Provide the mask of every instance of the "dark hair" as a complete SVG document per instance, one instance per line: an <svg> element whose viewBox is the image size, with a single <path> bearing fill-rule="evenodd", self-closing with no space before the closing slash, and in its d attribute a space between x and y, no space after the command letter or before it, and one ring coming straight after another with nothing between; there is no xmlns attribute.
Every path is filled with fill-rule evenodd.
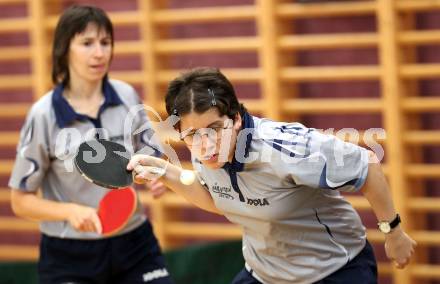
<svg viewBox="0 0 440 284"><path fill-rule="evenodd" d="M95 23L99 29L104 29L107 34L111 37L111 42L112 48L114 43L113 26L110 20L104 11L98 7L90 6L82 6L74 5L65 10L65 11L60 18L55 29L52 52L52 61L53 65L52 70L52 80L54 84L62 83L65 85L69 85L68 54L71 40L75 35L84 31L89 23Z"/></svg>
<svg viewBox="0 0 440 284"><path fill-rule="evenodd" d="M182 74L169 83L165 100L167 113L170 115L175 114L182 116L191 112L203 113L212 107L216 107L221 116L226 115L233 120L238 112L243 116L247 109L238 101L233 87L229 80L217 68L205 67L198 67Z"/></svg>

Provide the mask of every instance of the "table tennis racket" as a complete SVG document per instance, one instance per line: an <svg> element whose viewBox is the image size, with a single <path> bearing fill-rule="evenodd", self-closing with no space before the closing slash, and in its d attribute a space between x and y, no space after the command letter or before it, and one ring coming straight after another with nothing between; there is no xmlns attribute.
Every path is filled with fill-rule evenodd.
<svg viewBox="0 0 440 284"><path fill-rule="evenodd" d="M98 216L100 220L102 228L101 234L105 236L109 236L113 235L117 233L122 229L123 229L136 210L137 202L137 197L136 193L134 189L130 187L126 187L121 189L109 191L102 199L99 204L98 212Z"/></svg>
<svg viewBox="0 0 440 284"><path fill-rule="evenodd" d="M126 150L124 146L118 143L106 140L99 139L97 140L92 140L81 143L74 160L77 168L83 177L100 186L111 189L118 189L127 187L133 183L133 173L127 170L127 166L130 158L130 153ZM165 169L152 167L148 167L148 171L152 174L160 176L165 173Z"/></svg>

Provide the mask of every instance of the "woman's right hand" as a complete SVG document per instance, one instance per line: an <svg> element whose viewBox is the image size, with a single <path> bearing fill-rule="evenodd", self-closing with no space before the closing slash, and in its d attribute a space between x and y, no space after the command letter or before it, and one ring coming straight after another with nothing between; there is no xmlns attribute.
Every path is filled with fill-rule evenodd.
<svg viewBox="0 0 440 284"><path fill-rule="evenodd" d="M160 178L166 173L166 169L168 165L168 162L160 158L155 157L147 155L139 154L133 156L130 160L127 166L127 170L134 172L134 182L141 184L152 181L152 180L156 180Z"/></svg>
<svg viewBox="0 0 440 284"><path fill-rule="evenodd" d="M96 210L95 208L85 206L71 203L72 204L68 204L67 216L67 220L74 229L80 232L94 232L100 234L102 233L102 226Z"/></svg>

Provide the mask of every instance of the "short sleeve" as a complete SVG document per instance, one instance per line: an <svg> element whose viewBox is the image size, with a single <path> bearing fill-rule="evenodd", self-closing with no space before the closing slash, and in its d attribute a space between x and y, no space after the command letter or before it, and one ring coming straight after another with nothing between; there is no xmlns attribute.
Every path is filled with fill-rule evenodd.
<svg viewBox="0 0 440 284"><path fill-rule="evenodd" d="M50 162L48 150L48 143L47 128L45 125L45 120L43 116L31 110L28 115L24 124L21 130L19 144L18 142L16 157L12 172L9 181L9 187L26 192L36 192L40 186L45 175Z"/></svg>
<svg viewBox="0 0 440 284"><path fill-rule="evenodd" d="M284 125L278 128L279 133L276 139L272 139L269 143L281 153L280 165L276 166L284 168L283 172L287 174L296 185L305 185L310 187L328 189L351 192L359 190L365 182L368 172L368 150L352 143L345 142L334 136L321 133L314 129L304 127L300 124L293 125Z"/></svg>

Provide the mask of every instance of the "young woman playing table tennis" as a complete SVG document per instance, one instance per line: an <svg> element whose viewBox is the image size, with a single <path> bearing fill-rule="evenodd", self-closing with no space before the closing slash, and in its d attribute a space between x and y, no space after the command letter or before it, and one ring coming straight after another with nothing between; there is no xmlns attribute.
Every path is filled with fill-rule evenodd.
<svg viewBox="0 0 440 284"><path fill-rule="evenodd" d="M164 260L151 226L140 203L122 231L115 236L105 237L99 233L101 225L97 215L97 207L100 201L109 190L89 182L83 178L73 165L73 159L80 142L90 135L121 143L125 140L124 121L131 107L139 104L140 100L134 89L124 82L109 79L107 75L113 54L113 27L107 15L99 8L87 6L74 6L67 9L61 17L55 31L52 55L53 62L52 77L55 88L35 103L29 112L22 130L15 164L9 184L12 189L11 199L13 211L19 216L41 222L41 236L39 267L39 283L49 284L72 283L144 283L159 284L172 283L164 264ZM133 132L129 132L135 151L145 148L150 150L150 154L159 153L161 148L150 139L152 133L150 127L135 136L134 131L149 125L145 112L140 111L134 119ZM163 184L157 182L153 185L158 195L164 188ZM42 197L35 194L40 188Z"/></svg>
<svg viewBox="0 0 440 284"><path fill-rule="evenodd" d="M136 181L148 180L151 176L146 166L167 168L161 180L173 190L202 209L225 215L232 222L239 224L243 230L243 252L246 267L234 278L233 283L290 283L377 283L377 268L375 258L359 216L350 204L340 195L339 191L361 191L368 200L381 225L380 229L385 235L385 249L389 258L401 269L408 264L416 244L399 226L400 218L395 210L385 178L373 152L324 134L297 123L284 123L254 117L238 102L233 87L226 77L215 68L197 68L181 75L170 83L166 97L167 114L179 116L180 121L174 126L192 153L194 169L200 181L188 186L179 182L182 169L161 159L145 155L134 156L127 167L137 172Z"/></svg>

